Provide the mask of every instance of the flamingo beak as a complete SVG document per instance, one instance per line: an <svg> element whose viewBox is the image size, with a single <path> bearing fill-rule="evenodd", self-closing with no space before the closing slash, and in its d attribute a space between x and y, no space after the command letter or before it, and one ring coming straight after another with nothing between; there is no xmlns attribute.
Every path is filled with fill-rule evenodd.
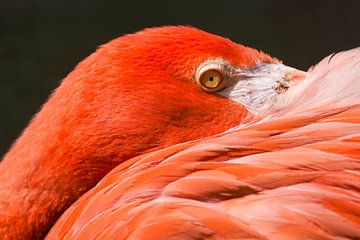
<svg viewBox="0 0 360 240"><path fill-rule="evenodd" d="M293 68L282 65L284 66L284 70L283 75L281 78L281 79L275 81L276 84L273 87L274 90L279 94L281 94L285 92L291 87L297 84L301 81L305 79L306 75L306 72Z"/></svg>
<svg viewBox="0 0 360 240"><path fill-rule="evenodd" d="M280 64L262 64L250 69L238 69L231 77L230 86L219 92L221 96L226 97L245 106L252 114L256 115L260 114L273 107L277 102L280 95L281 95L300 82L305 79L307 73L300 70L278 63Z"/></svg>

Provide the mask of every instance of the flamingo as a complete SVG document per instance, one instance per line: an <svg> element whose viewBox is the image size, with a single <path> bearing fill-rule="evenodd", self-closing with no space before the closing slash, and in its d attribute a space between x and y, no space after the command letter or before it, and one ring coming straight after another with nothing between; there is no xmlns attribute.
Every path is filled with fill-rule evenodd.
<svg viewBox="0 0 360 240"><path fill-rule="evenodd" d="M5 239L126 239L360 239L360 49L355 49L329 56L305 73L285 65L279 60L257 50L234 43L227 39L191 27L173 26L153 28L120 37L104 45L83 61L66 77L5 156L0 165L0 235Z"/></svg>

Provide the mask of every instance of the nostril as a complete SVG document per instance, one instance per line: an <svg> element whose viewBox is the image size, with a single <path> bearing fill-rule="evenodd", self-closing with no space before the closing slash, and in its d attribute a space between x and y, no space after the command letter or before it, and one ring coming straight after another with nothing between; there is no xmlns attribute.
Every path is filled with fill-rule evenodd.
<svg viewBox="0 0 360 240"><path fill-rule="evenodd" d="M281 94L287 91L289 88L288 84L284 83L285 82L276 81L276 86L275 84L272 88L277 92L275 93ZM286 81L285 78L284 80Z"/></svg>

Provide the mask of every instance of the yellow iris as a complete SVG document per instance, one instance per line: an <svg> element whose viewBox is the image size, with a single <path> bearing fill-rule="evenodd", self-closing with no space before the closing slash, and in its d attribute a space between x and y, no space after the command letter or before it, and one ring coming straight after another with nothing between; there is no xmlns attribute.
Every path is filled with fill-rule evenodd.
<svg viewBox="0 0 360 240"><path fill-rule="evenodd" d="M200 76L199 82L203 87L209 90L215 90L220 87L223 81L223 76L219 71L215 70L209 70L205 72Z"/></svg>

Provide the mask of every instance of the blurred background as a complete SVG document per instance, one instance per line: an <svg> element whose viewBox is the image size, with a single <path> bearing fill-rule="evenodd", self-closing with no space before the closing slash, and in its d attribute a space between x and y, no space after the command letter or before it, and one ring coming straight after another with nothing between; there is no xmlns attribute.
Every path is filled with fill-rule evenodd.
<svg viewBox="0 0 360 240"><path fill-rule="evenodd" d="M131 33L147 27L180 24L191 25L213 33L227 37L237 42L260 49L282 60L288 65L302 69L306 69L330 53L360 46L360 1L356 0L293 1L285 0L250 0L198 1L192 0L170 1L162 1L78 0L0 0L0 156L4 154L51 92L77 63L95 50L97 46L125 33Z"/></svg>

